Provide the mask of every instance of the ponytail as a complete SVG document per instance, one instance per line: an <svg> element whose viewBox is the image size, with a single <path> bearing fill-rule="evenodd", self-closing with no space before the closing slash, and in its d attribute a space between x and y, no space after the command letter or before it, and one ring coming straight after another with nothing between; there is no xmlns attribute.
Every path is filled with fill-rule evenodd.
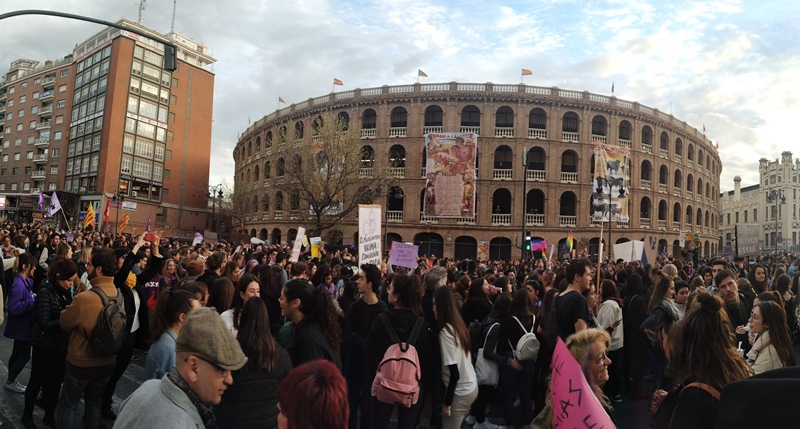
<svg viewBox="0 0 800 429"><path fill-rule="evenodd" d="M338 317L331 298L321 289L313 287L308 281L296 279L285 284L283 289L287 301L291 301L298 298L300 302L299 310L304 316L305 321L313 324L320 330L330 346L335 352L339 352L341 335Z"/></svg>
<svg viewBox="0 0 800 429"><path fill-rule="evenodd" d="M186 314L192 310L192 300L197 300L197 296L186 290L177 290L173 291L166 289L159 293L156 307L155 314L150 324L150 344L156 342L164 332L171 328L174 324L180 320L180 314Z"/></svg>

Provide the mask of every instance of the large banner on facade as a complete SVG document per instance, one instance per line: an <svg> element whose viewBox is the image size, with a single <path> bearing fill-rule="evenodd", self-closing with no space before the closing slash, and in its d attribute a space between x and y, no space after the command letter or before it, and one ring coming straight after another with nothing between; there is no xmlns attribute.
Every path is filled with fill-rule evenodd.
<svg viewBox="0 0 800 429"><path fill-rule="evenodd" d="M756 225L736 225L736 238L738 242L738 255L743 256L750 256L759 254L760 250L759 241L759 232L760 228Z"/></svg>
<svg viewBox="0 0 800 429"><path fill-rule="evenodd" d="M426 216L451 217L475 217L476 168L477 141L478 135L473 133L437 133L425 135L427 156L426 165L426 180L423 211Z"/></svg>
<svg viewBox="0 0 800 429"><path fill-rule="evenodd" d="M620 222L629 222L628 208L629 186L628 157L630 149L623 146L611 145L598 142L594 142L595 162L593 188L591 203L591 217L593 222L609 222L609 212L611 221Z"/></svg>

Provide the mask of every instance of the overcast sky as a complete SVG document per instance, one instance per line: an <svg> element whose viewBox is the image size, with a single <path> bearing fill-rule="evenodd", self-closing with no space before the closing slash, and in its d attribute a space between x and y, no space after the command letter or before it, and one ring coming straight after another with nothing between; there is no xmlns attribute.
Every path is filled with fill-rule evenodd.
<svg viewBox="0 0 800 429"><path fill-rule="evenodd" d="M788 0L729 1L545 0L530 1L320 0L261 1L255 0L179 0L174 29L209 46L217 60L210 184L232 181L234 165L232 155L237 136L254 120L277 109L279 95L290 104L329 93L334 76L346 84L336 90L413 83L420 68L430 76L422 82L519 82L521 67L533 70L525 83L609 94L614 81L616 96L669 112L700 130L705 123L708 138L719 143L722 162L721 191L733 189L733 175L741 175L744 187L758 182L758 158L775 159L787 149L800 156L796 125L800 119L800 2ZM0 24L0 70L6 71L10 62L22 57L43 61L70 53L75 43L100 30L93 24L55 18L30 16L8 19ZM134 0L1 0L0 13L19 9L51 9L113 21L124 17L136 21L139 3ZM166 34L170 29L173 1L148 0L142 23Z"/></svg>

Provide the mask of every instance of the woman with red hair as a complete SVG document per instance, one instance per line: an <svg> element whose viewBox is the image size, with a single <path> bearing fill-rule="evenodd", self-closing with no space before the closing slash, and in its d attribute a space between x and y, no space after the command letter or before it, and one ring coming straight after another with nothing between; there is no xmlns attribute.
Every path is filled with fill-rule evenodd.
<svg viewBox="0 0 800 429"><path fill-rule="evenodd" d="M326 360L318 359L301 365L293 369L284 379L279 389L278 396L279 402L278 429L314 429L318 428L337 429L346 429L348 425L349 411L347 389L345 380L338 368L332 363Z"/></svg>

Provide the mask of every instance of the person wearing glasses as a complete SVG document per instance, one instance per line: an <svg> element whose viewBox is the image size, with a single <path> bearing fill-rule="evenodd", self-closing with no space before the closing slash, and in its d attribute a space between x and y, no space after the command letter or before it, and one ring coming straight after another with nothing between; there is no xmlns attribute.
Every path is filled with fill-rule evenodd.
<svg viewBox="0 0 800 429"><path fill-rule="evenodd" d="M190 311L176 339L176 363L162 379L146 381L124 401L115 423L114 428L142 428L217 427L216 418L210 407L220 403L222 396L233 381L231 371L242 369L248 360L236 339L231 335L225 324L214 309L203 307Z"/></svg>
<svg viewBox="0 0 800 429"><path fill-rule="evenodd" d="M753 306L749 319L750 331L758 336L751 349L745 356L755 375L763 372L788 366L795 366L796 359L794 350L787 326L786 314L783 307L777 302L764 301Z"/></svg>

